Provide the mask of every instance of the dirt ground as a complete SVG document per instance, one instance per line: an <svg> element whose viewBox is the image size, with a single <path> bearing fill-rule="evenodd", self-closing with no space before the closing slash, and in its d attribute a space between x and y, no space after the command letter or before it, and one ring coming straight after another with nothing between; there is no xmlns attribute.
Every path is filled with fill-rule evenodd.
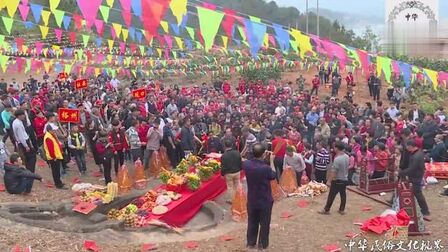
<svg viewBox="0 0 448 252"><path fill-rule="evenodd" d="M32 251L52 252L67 251L86 251L82 247L84 239L94 239L102 251L126 252L141 251L142 243L155 243L158 247L158 251L189 251L185 243L189 241L198 241L198 246L194 251L245 251L245 241L246 223L230 223L219 225L214 229L203 232L168 236L164 239L155 237L150 234L141 234L137 240L130 240L115 232L107 230L99 234L84 234L57 232L31 227L0 218L0 251L10 251L12 247L18 245L22 247L31 246ZM310 204L304 208L297 207L298 198L287 198L275 203L272 215L269 251L323 251L322 246L328 244L336 244L344 251L350 251L343 246L350 240L345 237L347 233L359 233L359 227L353 224L380 214L388 207L348 191L347 215L341 216L336 212L339 202L339 198L335 201L331 216L322 216L316 213L324 206L327 194L322 195L313 199L306 199ZM431 232L431 236L411 238L419 240L434 240L441 239L444 246L448 249L448 218L446 218L446 209L448 209L448 197L442 197L438 196L445 182L438 185L427 187L424 192L431 210L433 218L432 222L426 222L427 227ZM47 183L35 182L33 189L33 196L13 196L0 191L0 202L25 202L57 201L71 198L71 191L62 191L47 187ZM91 173L97 170L92 158L88 156L88 177L79 177L75 163L70 165L71 169L64 179L66 184L71 187L73 178L78 177L84 182L103 184L100 178L93 177ZM356 93L355 102L364 102L369 100L366 85L363 80L355 89ZM36 171L48 181L52 181L51 172L45 163L39 161ZM284 73L284 80L294 81L300 73L297 72ZM287 211L293 215L287 219L281 218L282 213ZM328 95L329 89L322 88L321 96ZM304 74L309 82L314 71ZM221 241L222 236L229 236L230 241ZM341 85L341 94L345 93L345 85ZM370 207L371 211L361 211L366 207ZM387 194L384 199L391 197ZM0 184L4 179L0 177ZM384 90L381 96L385 96ZM9 74L7 78L13 77Z"/></svg>

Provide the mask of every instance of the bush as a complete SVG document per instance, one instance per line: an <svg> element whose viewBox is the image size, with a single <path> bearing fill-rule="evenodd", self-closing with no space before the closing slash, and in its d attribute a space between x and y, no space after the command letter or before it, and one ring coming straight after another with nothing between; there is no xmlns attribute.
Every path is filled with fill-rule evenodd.
<svg viewBox="0 0 448 252"><path fill-rule="evenodd" d="M446 97L448 93L445 89L440 89L435 91L430 84L425 86L418 86L413 88L412 94L410 98L411 102L416 102L425 113L434 114L439 107L446 107Z"/></svg>
<svg viewBox="0 0 448 252"><path fill-rule="evenodd" d="M283 70L278 67L273 67L269 68L262 68L256 69L258 68L252 68L246 69L243 71L241 73L242 78L247 81L251 81L255 82L261 80L265 84L267 84L269 80L277 80L281 79L281 75L283 71Z"/></svg>

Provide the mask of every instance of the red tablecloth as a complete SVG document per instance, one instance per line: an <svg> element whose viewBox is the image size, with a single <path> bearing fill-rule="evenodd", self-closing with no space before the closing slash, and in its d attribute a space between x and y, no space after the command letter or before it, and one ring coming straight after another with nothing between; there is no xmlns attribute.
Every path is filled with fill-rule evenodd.
<svg viewBox="0 0 448 252"><path fill-rule="evenodd" d="M426 172L425 177L430 176L436 177L438 179L448 179L448 163L444 162L434 162L432 163L427 163L425 164Z"/></svg>
<svg viewBox="0 0 448 252"><path fill-rule="evenodd" d="M183 226L190 220L194 217L201 208L204 202L214 199L225 191L226 191L226 183L224 179L220 174L215 174L208 182L203 182L198 190L194 192L187 191L181 192L182 198L176 201L171 202L168 206L168 212L164 214L159 216L151 214L148 218L162 221L172 226L179 227ZM164 184L158 188L164 189Z"/></svg>

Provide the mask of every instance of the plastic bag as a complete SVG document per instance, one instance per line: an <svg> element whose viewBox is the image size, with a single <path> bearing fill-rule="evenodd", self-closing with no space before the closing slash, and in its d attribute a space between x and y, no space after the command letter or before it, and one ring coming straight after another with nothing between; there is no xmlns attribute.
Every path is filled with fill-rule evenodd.
<svg viewBox="0 0 448 252"><path fill-rule="evenodd" d="M141 160L139 159L135 162L134 175L134 188L135 188L139 190L146 188L147 184L147 180L145 174L144 168Z"/></svg>
<svg viewBox="0 0 448 252"><path fill-rule="evenodd" d="M125 192L127 192L131 190L133 183L131 177L129 176L129 172L125 164L119 170L117 178L117 180L119 191L120 193Z"/></svg>
<svg viewBox="0 0 448 252"><path fill-rule="evenodd" d="M158 151L154 151L151 157L150 161L149 172L149 176L157 178L162 170L162 166L160 158L160 155Z"/></svg>
<svg viewBox="0 0 448 252"><path fill-rule="evenodd" d="M165 147L161 147L159 151L160 161L163 168L167 170L171 170L172 166L171 165L168 157L166 148Z"/></svg>
<svg viewBox="0 0 448 252"><path fill-rule="evenodd" d="M271 186L272 196L275 202L276 201L278 200L281 199L282 195L282 193L279 185L277 181L274 179L275 180L271 180Z"/></svg>
<svg viewBox="0 0 448 252"><path fill-rule="evenodd" d="M237 191L235 193L232 201L232 205L231 209L232 215L233 220L239 222L246 220L247 216L247 201L246 194L245 192L241 186L239 186Z"/></svg>
<svg viewBox="0 0 448 252"><path fill-rule="evenodd" d="M284 170L280 179L280 185L283 190L287 193L291 193L295 192L298 186L297 182L297 178L295 170L294 170L290 167L286 167Z"/></svg>

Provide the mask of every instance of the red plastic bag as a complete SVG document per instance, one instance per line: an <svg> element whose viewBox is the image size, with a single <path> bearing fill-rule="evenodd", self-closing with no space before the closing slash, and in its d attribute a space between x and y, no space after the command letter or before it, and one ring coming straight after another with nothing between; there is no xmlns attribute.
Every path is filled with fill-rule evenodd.
<svg viewBox="0 0 448 252"><path fill-rule="evenodd" d="M147 180L145 174L144 168L142 163L140 159L139 159L135 162L134 175L134 187L139 190L146 188L147 184Z"/></svg>
<svg viewBox="0 0 448 252"><path fill-rule="evenodd" d="M280 179L280 185L283 190L287 193L291 193L295 192L298 186L297 183L297 178L295 170L294 170L290 167L286 167L284 170Z"/></svg>
<svg viewBox="0 0 448 252"><path fill-rule="evenodd" d="M151 157L150 161L149 172L149 176L157 178L162 170L162 165L159 152L158 151L154 151Z"/></svg>
<svg viewBox="0 0 448 252"><path fill-rule="evenodd" d="M275 202L276 201L280 199L281 199L282 195L282 193L279 185L277 181L275 180L271 180L271 186L272 196Z"/></svg>
<svg viewBox="0 0 448 252"><path fill-rule="evenodd" d="M167 170L171 170L172 167L168 157L166 148L165 147L161 147L159 151L160 161L163 168Z"/></svg>
<svg viewBox="0 0 448 252"><path fill-rule="evenodd" d="M120 194L122 192L127 192L131 190L133 183L131 177L129 176L129 172L125 164L119 170L117 177L117 181Z"/></svg>
<svg viewBox="0 0 448 252"><path fill-rule="evenodd" d="M235 193L232 201L232 205L231 209L232 215L233 220L240 222L246 220L247 216L247 201L246 194L242 187L240 185L238 189Z"/></svg>

